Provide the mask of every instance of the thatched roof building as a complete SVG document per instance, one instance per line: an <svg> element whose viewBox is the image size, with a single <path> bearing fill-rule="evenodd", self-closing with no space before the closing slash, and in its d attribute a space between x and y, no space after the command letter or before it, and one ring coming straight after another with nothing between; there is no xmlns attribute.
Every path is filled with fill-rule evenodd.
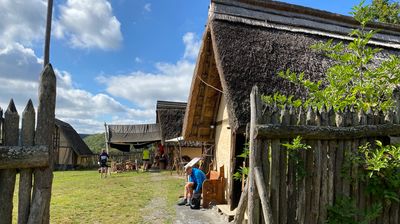
<svg viewBox="0 0 400 224"><path fill-rule="evenodd" d="M183 102L157 101L156 108L156 122L160 124L161 134L161 141L166 148L167 153L169 154L170 163L173 163L173 159L179 159L178 156L187 156L191 158L197 157L201 156L202 152L202 143L193 141L178 140L182 135L182 128L187 104ZM177 141L172 141L173 138Z"/></svg>
<svg viewBox="0 0 400 224"><path fill-rule="evenodd" d="M86 159L84 158L90 157L93 153L75 130L71 125L58 119L55 119L55 132L54 136L55 150L55 159L56 167L62 169L75 168L76 166L83 165Z"/></svg>
<svg viewBox="0 0 400 224"><path fill-rule="evenodd" d="M246 125L249 121L250 106L249 97L252 87L257 84L261 94L272 94L277 92L293 94L297 96L304 96L304 91L276 75L280 72L289 69L295 72L304 72L306 77L317 80L324 76L325 71L333 62L321 54L311 50L310 46L316 43L333 39L346 42L350 40L348 33L360 25L351 17L275 1L247 0L211 0L208 22L203 37L201 46L193 76L183 128L183 136L185 140L203 141L215 144L215 169L225 165L225 176L227 183L225 191L226 199L233 209L238 201L242 186L232 180L232 175L242 164L242 160L236 156L241 153L246 141L244 134ZM377 23L372 23L369 28L382 30L371 40L371 45L383 48L381 57L388 53L400 55L400 26Z"/></svg>
<svg viewBox="0 0 400 224"><path fill-rule="evenodd" d="M319 79L324 73L330 62L327 58L311 50L310 45L333 38L342 41L349 40L348 33L358 26L357 22L351 17L279 2L254 0L212 0L209 12L209 17L192 83L183 133L186 140L193 140L212 141L214 132L212 128L215 124L215 119L222 94L227 102L230 127L234 130L243 129L249 119L249 96L252 86L258 84L261 93L269 94L279 91L302 96L303 91L277 76L277 72L289 69L295 72L303 72L315 79ZM400 46L400 26L375 23L370 27L382 30L374 39L372 44L398 54Z"/></svg>

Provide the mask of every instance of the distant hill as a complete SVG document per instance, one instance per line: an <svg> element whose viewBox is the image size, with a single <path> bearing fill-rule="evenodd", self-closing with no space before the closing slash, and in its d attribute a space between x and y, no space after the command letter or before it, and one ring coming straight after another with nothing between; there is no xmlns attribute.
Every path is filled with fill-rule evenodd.
<svg viewBox="0 0 400 224"><path fill-rule="evenodd" d="M93 153L98 154L102 151L101 150L105 148L105 142L104 133L101 133L97 134L87 135L87 136L83 138L83 140L88 146Z"/></svg>
<svg viewBox="0 0 400 224"><path fill-rule="evenodd" d="M81 138L84 139L86 137L92 135L90 134L84 134L78 133Z"/></svg>

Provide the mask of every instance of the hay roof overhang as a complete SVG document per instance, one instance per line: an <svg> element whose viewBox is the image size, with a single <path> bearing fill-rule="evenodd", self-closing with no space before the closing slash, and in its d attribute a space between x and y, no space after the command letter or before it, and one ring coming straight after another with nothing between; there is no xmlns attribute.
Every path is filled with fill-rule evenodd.
<svg viewBox="0 0 400 224"><path fill-rule="evenodd" d="M249 119L249 96L252 86L258 84L261 93L270 94L278 91L284 93L300 96L305 95L303 90L278 77L276 73L290 69L295 72L303 72L310 78L316 80L320 79L332 62L322 55L310 49L310 45L333 38L340 41L350 41L348 34L352 29L357 28L357 22L351 17L279 2L250 0L213 0L209 12L209 18L193 77L183 129L184 139L191 140L212 141L214 132L211 127L215 124L215 120L221 95L226 99L231 129L238 132L242 132ZM373 23L370 27L382 30L370 43L384 49L382 57L388 53L400 55L400 26L377 23ZM221 89L223 93L215 89Z"/></svg>
<svg viewBox="0 0 400 224"><path fill-rule="evenodd" d="M168 140L178 138L182 136L182 129L187 103L181 102L161 101L157 101L156 110L157 121L160 125L162 141L167 145L172 145L174 144L166 141ZM201 143L197 142L185 141L182 138L179 142L182 147L201 147Z"/></svg>
<svg viewBox="0 0 400 224"><path fill-rule="evenodd" d="M182 132L182 128L184 116L186 108L186 103L179 102L161 101L157 101L156 110L157 121L160 125L161 132L161 136L163 141L181 136Z"/></svg>
<svg viewBox="0 0 400 224"><path fill-rule="evenodd" d="M79 135L71 125L58 119L55 119L55 124L60 131L65 137L67 141L68 141L75 153L76 153L80 156L85 156L92 155L93 153Z"/></svg>

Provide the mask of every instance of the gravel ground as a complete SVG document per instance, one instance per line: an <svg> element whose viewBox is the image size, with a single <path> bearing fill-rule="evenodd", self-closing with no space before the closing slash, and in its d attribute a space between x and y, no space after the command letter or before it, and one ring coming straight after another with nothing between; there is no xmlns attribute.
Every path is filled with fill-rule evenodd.
<svg viewBox="0 0 400 224"><path fill-rule="evenodd" d="M176 206L176 216L173 222L175 224L225 224L229 222L224 221L222 216L214 209L200 209L196 210L190 209L190 206ZM146 214L143 218L145 223L153 224L157 224L164 223L165 220L168 219L168 214L164 211L167 204L165 198L157 198L152 200L146 207L142 209L142 213ZM153 173L152 180L155 181L160 180L167 177L162 176L158 173Z"/></svg>
<svg viewBox="0 0 400 224"><path fill-rule="evenodd" d="M217 213L214 209L202 209L196 210L190 209L190 206L176 206L176 215L177 213L176 220L173 222L176 224L223 224L230 223L224 221L222 216Z"/></svg>

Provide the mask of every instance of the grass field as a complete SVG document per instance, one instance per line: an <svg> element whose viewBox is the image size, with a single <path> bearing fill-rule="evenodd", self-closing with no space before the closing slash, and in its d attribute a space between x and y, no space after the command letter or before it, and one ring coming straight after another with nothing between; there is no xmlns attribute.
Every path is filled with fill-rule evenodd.
<svg viewBox="0 0 400 224"><path fill-rule="evenodd" d="M68 171L64 172L55 172L54 177L52 193L51 210L51 223L129 223L149 223L151 218L156 218L157 223L172 223L175 216L175 203L183 188L184 183L183 179L175 176L171 176L170 172L154 173L141 173L131 172L115 174L108 178L100 179L99 173L95 171ZM18 213L15 208L14 214ZM19 207L15 204L14 208Z"/></svg>

